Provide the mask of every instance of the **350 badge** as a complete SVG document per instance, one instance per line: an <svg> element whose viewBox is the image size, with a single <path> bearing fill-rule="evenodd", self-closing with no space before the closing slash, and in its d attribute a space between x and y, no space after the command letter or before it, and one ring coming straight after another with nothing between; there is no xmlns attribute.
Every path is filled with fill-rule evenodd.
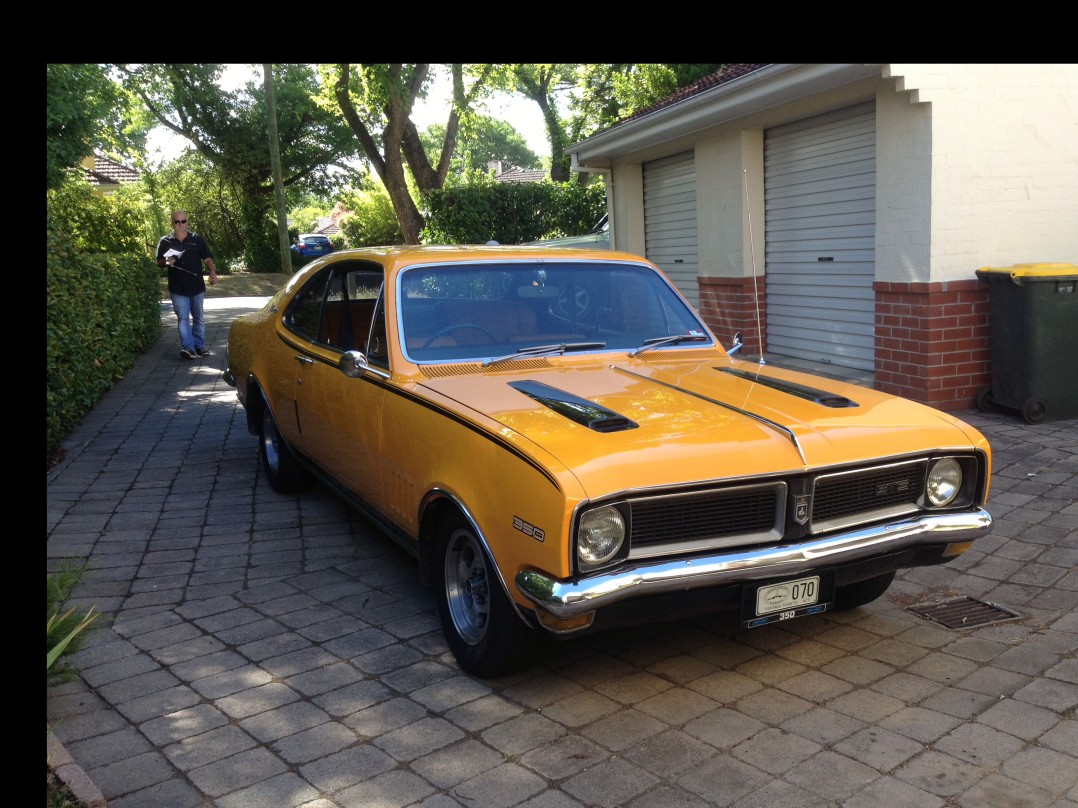
<svg viewBox="0 0 1078 808"><path fill-rule="evenodd" d="M541 542L545 540L545 532L544 530L525 521L519 517L513 516L513 528Z"/></svg>

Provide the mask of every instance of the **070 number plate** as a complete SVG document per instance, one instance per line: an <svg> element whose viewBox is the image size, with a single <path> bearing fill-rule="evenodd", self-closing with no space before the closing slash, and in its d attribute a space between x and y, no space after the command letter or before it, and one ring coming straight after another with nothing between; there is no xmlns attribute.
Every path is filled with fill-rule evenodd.
<svg viewBox="0 0 1078 808"><path fill-rule="evenodd" d="M755 627L825 611L830 607L832 588L830 580L822 580L819 575L794 580L761 585L754 590L750 588L743 599L742 624L746 627Z"/></svg>

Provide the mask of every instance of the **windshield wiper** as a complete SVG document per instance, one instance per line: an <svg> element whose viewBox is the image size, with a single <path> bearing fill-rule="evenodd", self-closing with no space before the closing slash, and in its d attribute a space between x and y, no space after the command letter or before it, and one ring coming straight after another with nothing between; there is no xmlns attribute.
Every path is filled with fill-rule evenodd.
<svg viewBox="0 0 1078 808"><path fill-rule="evenodd" d="M579 342L577 343L564 343L521 348L511 354L485 360L481 366L488 367L493 364L513 359L564 353L568 351L576 351L598 349L606 347L606 342Z"/></svg>
<svg viewBox="0 0 1078 808"><path fill-rule="evenodd" d="M633 357L647 350L665 345L678 344L684 342L690 342L709 341L708 335L694 330L689 332L671 335L665 337L653 338L645 340L643 344L639 347L630 351L628 355Z"/></svg>

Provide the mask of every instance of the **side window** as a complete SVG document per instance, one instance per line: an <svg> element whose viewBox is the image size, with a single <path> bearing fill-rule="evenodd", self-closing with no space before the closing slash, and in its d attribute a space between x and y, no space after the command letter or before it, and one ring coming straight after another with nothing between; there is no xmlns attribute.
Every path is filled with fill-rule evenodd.
<svg viewBox="0 0 1078 808"><path fill-rule="evenodd" d="M288 314L285 320L289 327L297 334L311 341L317 341L321 319L321 312L327 284L331 273L327 270L307 284L290 307Z"/></svg>

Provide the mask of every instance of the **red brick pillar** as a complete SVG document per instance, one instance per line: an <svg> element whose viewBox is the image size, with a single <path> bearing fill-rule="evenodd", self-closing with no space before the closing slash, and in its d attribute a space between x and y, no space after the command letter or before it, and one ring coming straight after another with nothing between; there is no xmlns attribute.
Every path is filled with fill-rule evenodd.
<svg viewBox="0 0 1078 808"><path fill-rule="evenodd" d="M753 278L708 277L699 276L699 313L724 346L728 348L732 345L734 332L741 331L744 344L741 354L759 356L766 343L766 301L765 284L763 278L756 279L755 288ZM759 293L759 330L763 332L763 337L758 332L756 294L757 288Z"/></svg>
<svg viewBox="0 0 1078 808"><path fill-rule="evenodd" d="M947 411L971 408L975 395L990 384L989 305L987 284L975 280L928 283L875 282L875 388L901 396Z"/></svg>

